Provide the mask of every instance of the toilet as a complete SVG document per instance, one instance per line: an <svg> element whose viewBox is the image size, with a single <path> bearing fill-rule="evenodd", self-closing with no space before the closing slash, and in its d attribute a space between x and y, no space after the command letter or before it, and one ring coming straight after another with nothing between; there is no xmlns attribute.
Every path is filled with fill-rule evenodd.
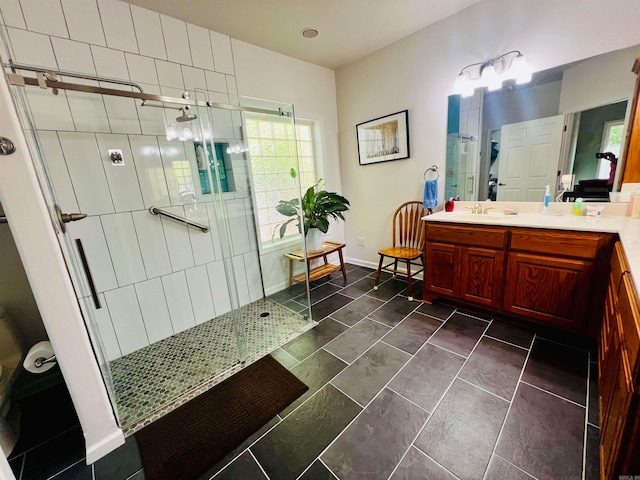
<svg viewBox="0 0 640 480"><path fill-rule="evenodd" d="M0 305L0 445L5 457L9 455L16 444L19 432L19 412L17 408L11 408L10 396L11 388L22 369L22 362L25 353L23 344L12 322L4 308Z"/></svg>

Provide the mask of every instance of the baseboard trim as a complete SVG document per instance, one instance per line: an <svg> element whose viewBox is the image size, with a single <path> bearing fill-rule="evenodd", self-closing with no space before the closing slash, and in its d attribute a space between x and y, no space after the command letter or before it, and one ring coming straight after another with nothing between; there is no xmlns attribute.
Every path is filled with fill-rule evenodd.
<svg viewBox="0 0 640 480"><path fill-rule="evenodd" d="M378 267L378 263L374 262L367 261L359 259L349 258L345 258L345 262L356 265L371 268L376 271ZM418 280L423 280L423 271L413 276L412 274L412 278ZM405 277L407 276L400 273L396 276Z"/></svg>
<svg viewBox="0 0 640 480"><path fill-rule="evenodd" d="M371 268L375 270L377 270L378 264L379 263L366 261L360 259L350 258L345 258L345 262L348 263L360 266Z"/></svg>
<svg viewBox="0 0 640 480"><path fill-rule="evenodd" d="M122 429L118 429L110 435L91 445L87 445L86 456L86 462L88 465L95 462L125 443L125 438Z"/></svg>

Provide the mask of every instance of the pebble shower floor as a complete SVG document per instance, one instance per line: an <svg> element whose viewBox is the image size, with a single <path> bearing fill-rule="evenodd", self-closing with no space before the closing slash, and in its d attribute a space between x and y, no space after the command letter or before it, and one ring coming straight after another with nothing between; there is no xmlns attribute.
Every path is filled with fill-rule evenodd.
<svg viewBox="0 0 640 480"><path fill-rule="evenodd" d="M245 363L239 363L235 332L231 313L225 314L111 362L111 370L113 379L119 420L127 436L133 434L141 428L230 376L234 373L296 337L313 326L308 320L266 297L240 308L240 313L243 321L247 352ZM264 312L269 312L268 316L260 316Z"/></svg>

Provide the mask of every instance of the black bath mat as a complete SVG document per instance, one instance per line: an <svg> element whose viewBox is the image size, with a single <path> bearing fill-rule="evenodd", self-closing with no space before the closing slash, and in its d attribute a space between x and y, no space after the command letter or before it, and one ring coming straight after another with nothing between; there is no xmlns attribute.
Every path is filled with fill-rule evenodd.
<svg viewBox="0 0 640 480"><path fill-rule="evenodd" d="M266 356L236 374L145 427L135 435L139 448L146 480L188 480L197 478L222 459L308 389L303 383L270 356Z"/></svg>

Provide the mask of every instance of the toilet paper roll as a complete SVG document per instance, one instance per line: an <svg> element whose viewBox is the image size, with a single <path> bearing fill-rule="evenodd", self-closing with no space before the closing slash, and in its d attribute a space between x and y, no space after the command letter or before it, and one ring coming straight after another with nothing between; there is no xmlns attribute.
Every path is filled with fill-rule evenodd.
<svg viewBox="0 0 640 480"><path fill-rule="evenodd" d="M47 371L56 365L56 361L42 364L39 368L36 364L48 359L55 354L49 341L41 341L33 346L28 352L23 363L24 368L31 373L42 373Z"/></svg>

